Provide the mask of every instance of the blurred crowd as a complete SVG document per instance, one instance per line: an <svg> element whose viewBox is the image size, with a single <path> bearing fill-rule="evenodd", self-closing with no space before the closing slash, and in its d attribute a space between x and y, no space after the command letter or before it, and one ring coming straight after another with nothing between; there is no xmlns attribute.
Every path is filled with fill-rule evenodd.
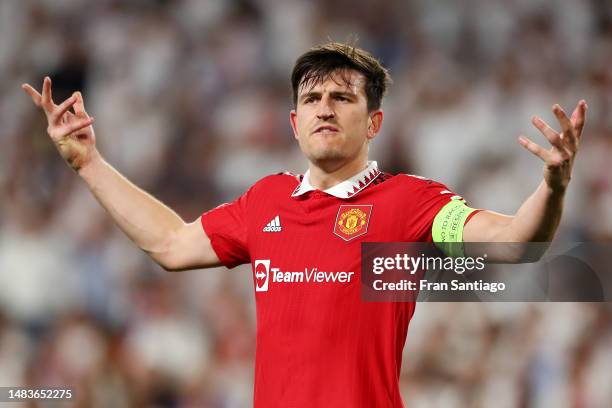
<svg viewBox="0 0 612 408"><path fill-rule="evenodd" d="M99 150L120 172L191 221L218 204L234 199L259 178L280 171L304 172L307 165L292 136L287 115L291 107L289 75L296 57L314 44L358 39L357 45L374 53L389 69L395 82L383 104L385 116L382 132L372 144L371 156L384 171L418 174L443 182L464 196L471 206L512 214L542 179L542 163L515 142L521 133L546 146L546 141L529 122L537 114L558 128L549 107L559 102L569 114L582 97L589 103L588 118L559 236L570 241L609 241L612 237L612 175L608 163L612 153L612 3L605 0L428 0L379 2L374 0L130 0L23 0L0 2L0 385L70 385L76 389L78 406L115 406L246 407L251 405L255 340L254 302L250 267L170 273L163 272L121 234L75 174L63 163L46 135L46 119L19 87L25 81L40 89L44 75L51 75L56 104L81 89L88 112L94 117ZM612 407L612 308L606 304L539 303L439 304L421 303L410 326L401 380L405 403L411 407Z"/></svg>

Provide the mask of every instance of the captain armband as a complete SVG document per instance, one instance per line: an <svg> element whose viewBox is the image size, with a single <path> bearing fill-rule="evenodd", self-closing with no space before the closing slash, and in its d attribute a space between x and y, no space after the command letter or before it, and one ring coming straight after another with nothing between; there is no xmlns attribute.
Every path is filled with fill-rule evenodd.
<svg viewBox="0 0 612 408"><path fill-rule="evenodd" d="M434 220L432 227L432 235L434 243L446 256L453 257L460 257L464 256L463 237L464 226L466 221L470 214L477 210L467 206L463 200L459 199L455 199L450 201L439 211Z"/></svg>

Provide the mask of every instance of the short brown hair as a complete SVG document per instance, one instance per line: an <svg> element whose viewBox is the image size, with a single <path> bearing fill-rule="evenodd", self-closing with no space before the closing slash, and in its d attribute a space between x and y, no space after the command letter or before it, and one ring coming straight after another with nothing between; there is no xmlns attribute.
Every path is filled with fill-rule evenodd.
<svg viewBox="0 0 612 408"><path fill-rule="evenodd" d="M348 70L354 70L363 74L366 80L365 89L368 111L372 111L380 108L383 97L391 80L388 70L374 57L368 52L349 44L332 42L311 48L297 59L291 75L291 80L294 106L297 106L298 91L301 86L313 86L323 82L336 72L342 74Z"/></svg>

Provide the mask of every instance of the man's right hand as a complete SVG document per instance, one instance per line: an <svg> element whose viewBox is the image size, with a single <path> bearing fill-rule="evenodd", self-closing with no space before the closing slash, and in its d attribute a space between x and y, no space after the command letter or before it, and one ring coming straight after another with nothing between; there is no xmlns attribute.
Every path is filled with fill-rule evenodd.
<svg viewBox="0 0 612 408"><path fill-rule="evenodd" d="M57 106L52 99L51 82L50 77L45 77L42 89L42 95L28 84L23 84L22 88L32 99L35 105L43 109L46 115L48 123L47 132L63 158L73 170L78 171L95 159L99 158L99 154L95 146L95 135L92 125L94 118L89 116L85 110L81 93L77 92ZM69 110L73 108L74 113Z"/></svg>

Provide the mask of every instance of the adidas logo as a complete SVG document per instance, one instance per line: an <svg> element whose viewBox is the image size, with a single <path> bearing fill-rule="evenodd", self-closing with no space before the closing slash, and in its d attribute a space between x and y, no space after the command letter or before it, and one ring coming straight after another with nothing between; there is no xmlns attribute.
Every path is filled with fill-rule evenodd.
<svg viewBox="0 0 612 408"><path fill-rule="evenodd" d="M263 228L263 232L281 232L282 228L280 222L280 217L277 215Z"/></svg>

